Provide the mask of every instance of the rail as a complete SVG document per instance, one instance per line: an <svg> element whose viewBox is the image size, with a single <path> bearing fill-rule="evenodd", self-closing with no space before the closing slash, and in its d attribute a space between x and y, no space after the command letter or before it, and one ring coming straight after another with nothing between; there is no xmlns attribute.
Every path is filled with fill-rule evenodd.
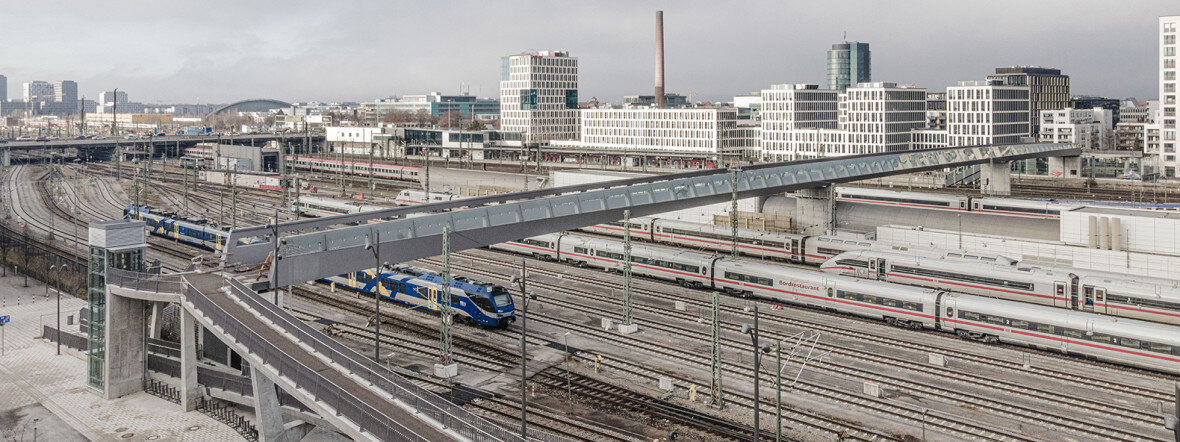
<svg viewBox="0 0 1180 442"><path fill-rule="evenodd" d="M226 312L194 287L189 285L184 292L185 299L191 303L214 323L221 327L225 333L278 371L279 375L288 378L299 388L307 392L321 402L335 409L336 413L350 420L362 430L381 440L427 440L411 430L397 423L394 419L369 405L362 402L343 388L309 368L264 339L236 318Z"/></svg>
<svg viewBox="0 0 1180 442"><path fill-rule="evenodd" d="M488 421L481 417L442 398L350 349L283 311L274 304L266 301L240 281L230 278L230 285L243 301L266 318L345 369L362 378L406 404L470 440L479 441L524 441L520 436Z"/></svg>
<svg viewBox="0 0 1180 442"><path fill-rule="evenodd" d="M170 293L181 294L185 293L188 285L179 274L158 274L134 272L113 268L107 268L107 283L124 288L140 291L159 293Z"/></svg>

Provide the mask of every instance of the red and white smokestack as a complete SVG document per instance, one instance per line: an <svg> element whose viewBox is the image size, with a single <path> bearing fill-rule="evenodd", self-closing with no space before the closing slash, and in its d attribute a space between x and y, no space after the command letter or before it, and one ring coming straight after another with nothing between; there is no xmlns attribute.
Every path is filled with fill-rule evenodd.
<svg viewBox="0 0 1180 442"><path fill-rule="evenodd" d="M655 101L658 108L665 108L664 60L663 16L662 11L656 11L656 36L655 59Z"/></svg>

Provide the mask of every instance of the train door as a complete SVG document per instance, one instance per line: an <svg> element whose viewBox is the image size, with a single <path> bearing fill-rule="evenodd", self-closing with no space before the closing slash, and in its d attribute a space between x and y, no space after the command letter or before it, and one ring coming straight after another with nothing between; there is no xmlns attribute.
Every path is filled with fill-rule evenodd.
<svg viewBox="0 0 1180 442"><path fill-rule="evenodd" d="M1066 303L1066 299L1067 283L1058 281L1057 280L1054 284L1053 306L1058 307L1063 307L1068 308L1068 304Z"/></svg>
<svg viewBox="0 0 1180 442"><path fill-rule="evenodd" d="M1077 276L1071 273L1070 294L1070 309L1077 310L1079 309L1079 301L1078 297L1079 287L1079 280Z"/></svg>
<svg viewBox="0 0 1180 442"><path fill-rule="evenodd" d="M348 283L350 287L357 287L357 272L350 272L348 275Z"/></svg>
<svg viewBox="0 0 1180 442"><path fill-rule="evenodd" d="M936 294L933 313L934 319L934 330L941 330L941 320L942 316L941 307L944 292L939 292Z"/></svg>
<svg viewBox="0 0 1180 442"><path fill-rule="evenodd" d="M430 310L438 311L440 310L439 297L439 290L434 287L427 288L428 293L427 306Z"/></svg>
<svg viewBox="0 0 1180 442"><path fill-rule="evenodd" d="M790 251L789 249L790 256L790 260L797 262L804 262L804 258L802 248L802 240L798 238L794 238L790 240Z"/></svg>
<svg viewBox="0 0 1180 442"><path fill-rule="evenodd" d="M1108 313L1105 300L1106 296L1106 289L1104 288L1096 287L1094 291L1094 298L1090 304L1089 311L1095 311L1095 306L1099 306L1097 310L1100 313Z"/></svg>
<svg viewBox="0 0 1180 442"><path fill-rule="evenodd" d="M868 260L869 264L869 274L875 274L875 278L879 280L886 280L886 260L882 258L871 258Z"/></svg>

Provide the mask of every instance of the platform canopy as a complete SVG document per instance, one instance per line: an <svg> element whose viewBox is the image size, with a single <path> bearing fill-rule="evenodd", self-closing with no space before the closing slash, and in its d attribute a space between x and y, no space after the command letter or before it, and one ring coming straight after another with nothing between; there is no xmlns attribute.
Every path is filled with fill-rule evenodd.
<svg viewBox="0 0 1180 442"><path fill-rule="evenodd" d="M452 226L451 251L456 251L620 220L629 208L633 217L645 216L731 200L735 174L729 169L716 169L508 194L280 224L276 226L258 226L232 231L222 263L230 267L262 264L277 246L279 259L272 267L271 287L292 284L374 267L378 261L367 246L380 240L380 263L399 263L441 254L443 227ZM1040 157L1079 156L1080 150L1068 144L1028 143L880 153L758 165L742 168L735 173L738 198L749 198L886 176L975 164L1003 162ZM238 244L238 239L270 235L268 241L246 245ZM350 222L364 224L328 230L307 231ZM373 222L367 220L404 216L415 213L420 216ZM273 233L300 232L282 238L275 244ZM456 207L468 208L439 213L430 212Z"/></svg>

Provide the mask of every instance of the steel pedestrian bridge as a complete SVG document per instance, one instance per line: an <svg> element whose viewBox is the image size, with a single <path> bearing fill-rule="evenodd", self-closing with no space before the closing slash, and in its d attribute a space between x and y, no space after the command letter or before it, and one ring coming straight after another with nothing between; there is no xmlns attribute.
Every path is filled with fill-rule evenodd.
<svg viewBox="0 0 1180 442"><path fill-rule="evenodd" d="M373 256L364 248L381 240L379 262L399 263L441 254L444 227L452 227L451 251L457 251L623 219L623 210L630 210L633 216L644 216L731 200L735 183L738 198L748 198L885 176L985 163L1001 163L1030 158L1078 156L1081 150L1066 144L1035 143L1029 144L995 145L882 153L761 165L744 168L734 173L728 170L708 170L499 195L294 222L231 230L222 262L228 267L261 265L276 248L278 260L271 267L270 287L279 287L377 266ZM241 245L238 240L263 237L265 241ZM324 230L332 225L363 223L355 226ZM424 214L458 207L468 207L462 210ZM286 232L301 232L278 239ZM398 218L380 222L368 220Z"/></svg>

